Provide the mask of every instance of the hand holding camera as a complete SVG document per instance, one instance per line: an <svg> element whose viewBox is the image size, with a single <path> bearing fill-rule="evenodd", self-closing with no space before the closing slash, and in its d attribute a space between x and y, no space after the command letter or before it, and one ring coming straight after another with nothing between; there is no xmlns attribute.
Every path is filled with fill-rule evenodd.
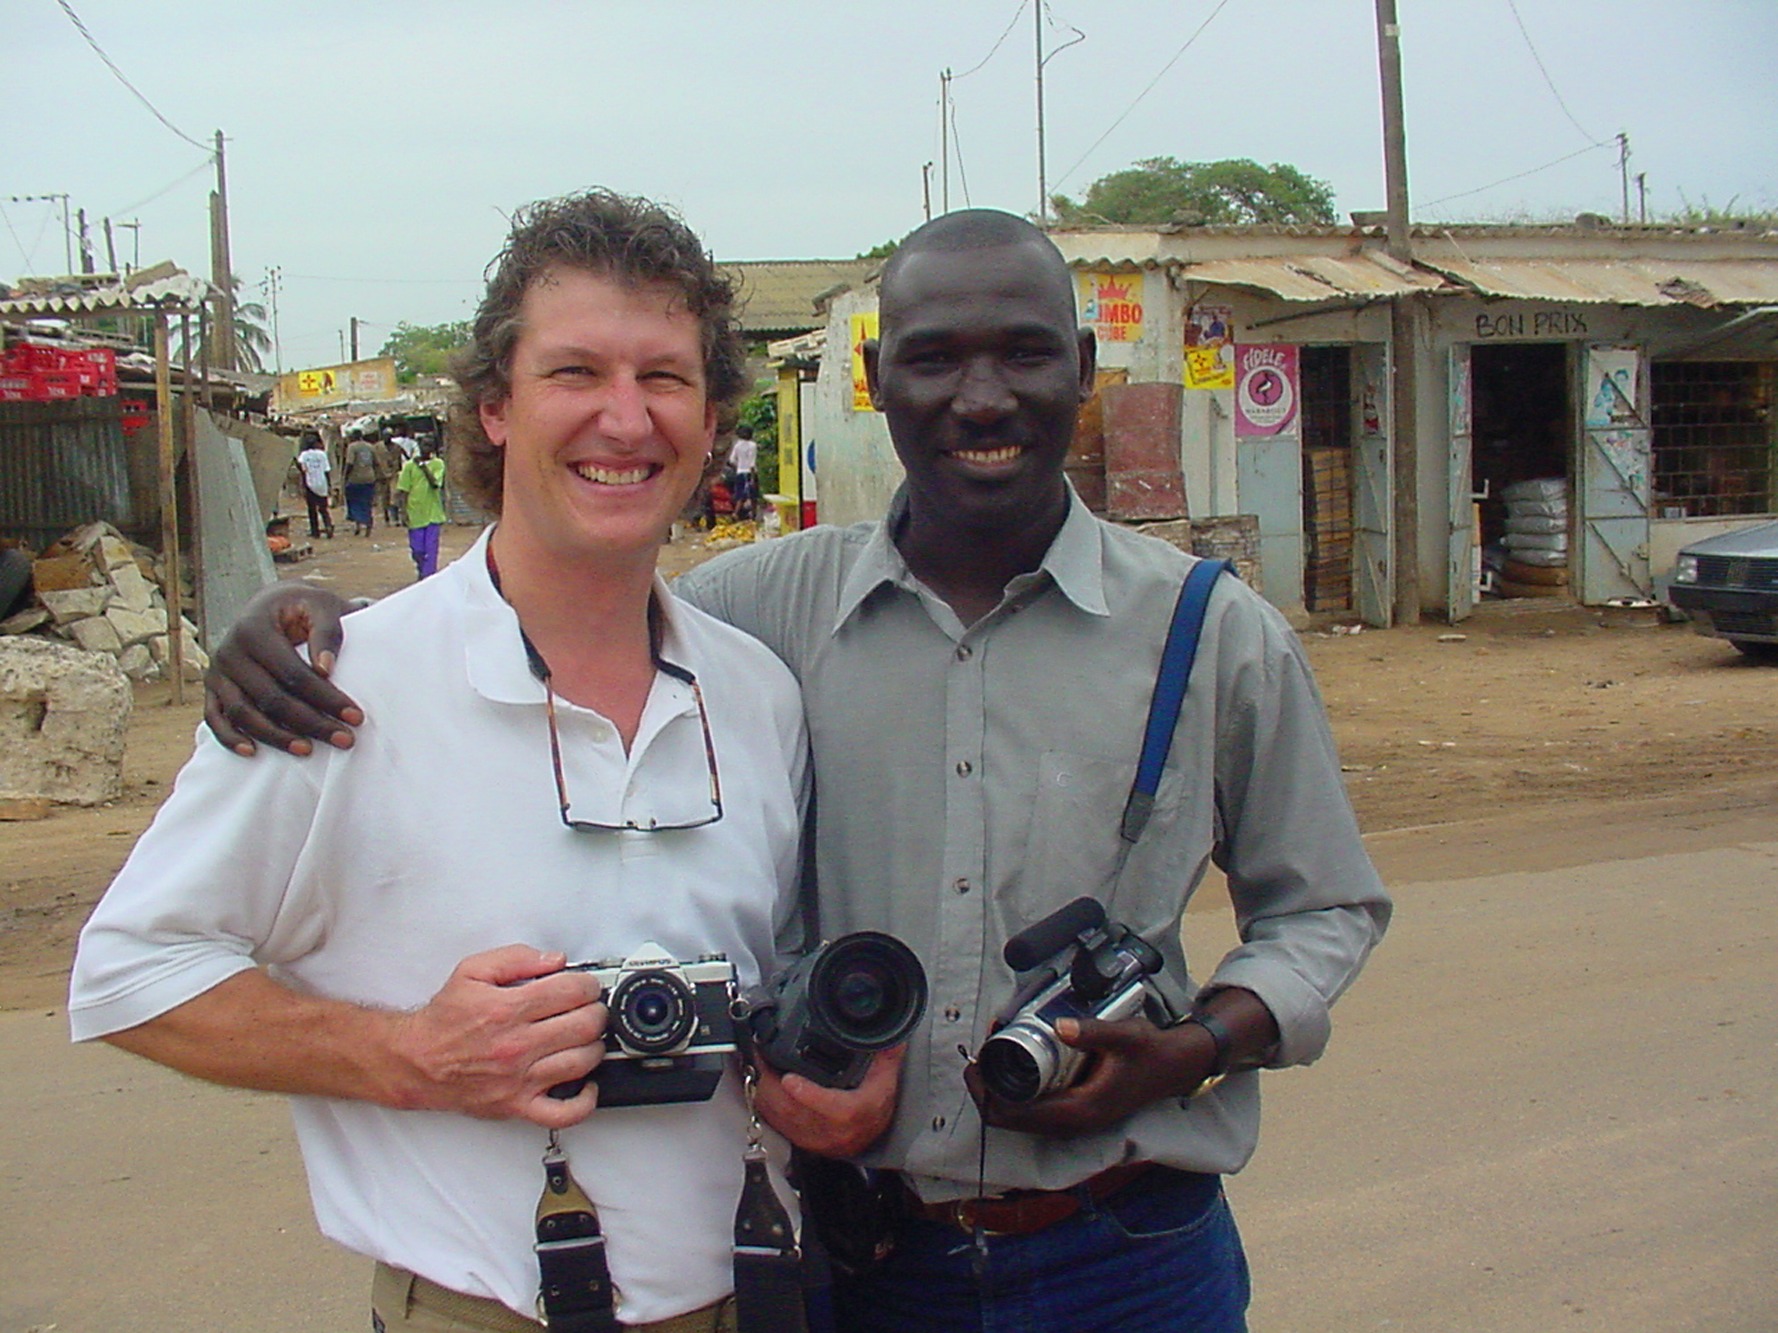
<svg viewBox="0 0 1778 1333"><path fill-rule="evenodd" d="M1153 979L1163 965L1159 951L1125 926L1107 920L1101 904L1082 897L1014 936L1003 951L1005 960L1021 978L1020 987L964 1076L970 1091L990 1126L1066 1138L1105 1129L1145 1106L1194 1083L1202 1030L1180 1029Z"/></svg>

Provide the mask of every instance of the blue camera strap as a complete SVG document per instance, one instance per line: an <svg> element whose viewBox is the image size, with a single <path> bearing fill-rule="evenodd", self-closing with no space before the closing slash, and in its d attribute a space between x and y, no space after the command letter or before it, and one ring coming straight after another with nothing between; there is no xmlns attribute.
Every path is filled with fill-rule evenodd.
<svg viewBox="0 0 1778 1333"><path fill-rule="evenodd" d="M1234 572L1231 561L1200 559L1189 571L1177 599L1152 696L1137 773L1121 820L1120 835L1128 845L1138 841L1151 815L1158 786L1176 728L1199 643L1209 599L1220 574Z"/></svg>

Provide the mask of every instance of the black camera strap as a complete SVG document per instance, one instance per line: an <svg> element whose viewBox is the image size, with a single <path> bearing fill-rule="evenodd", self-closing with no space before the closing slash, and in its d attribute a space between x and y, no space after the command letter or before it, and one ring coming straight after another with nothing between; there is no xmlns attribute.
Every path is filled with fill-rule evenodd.
<svg viewBox="0 0 1778 1333"><path fill-rule="evenodd" d="M570 1333L620 1333L615 1312L615 1295L606 1259L606 1243L599 1226L595 1207L571 1173L556 1131L552 1130L544 1158L545 1186L536 1211L536 1248L541 1278L539 1307L550 1329Z"/></svg>
<svg viewBox="0 0 1778 1333"><path fill-rule="evenodd" d="M1196 654L1209 599L1219 575L1235 572L1230 561L1201 559L1189 571L1177 599L1152 696L1137 773L1122 818L1120 834L1125 846L1137 843L1153 811L1155 797L1176 728Z"/></svg>
<svg viewBox="0 0 1778 1333"><path fill-rule="evenodd" d="M757 1075L750 1059L743 1059L743 1080L748 1122L748 1143L744 1156L744 1181L735 1221L733 1262L738 1333L806 1333L802 1255L789 1214L778 1197L769 1175L762 1125L753 1108Z"/></svg>

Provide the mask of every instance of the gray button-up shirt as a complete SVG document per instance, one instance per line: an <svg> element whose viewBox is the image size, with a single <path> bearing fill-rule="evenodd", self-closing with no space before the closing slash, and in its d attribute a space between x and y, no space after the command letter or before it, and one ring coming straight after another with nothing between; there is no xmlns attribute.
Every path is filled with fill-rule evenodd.
<svg viewBox="0 0 1778 1333"><path fill-rule="evenodd" d="M963 1085L964 1048L973 1053L1016 984L1000 953L1007 938L1077 896L1092 895L1164 953L1166 989L1178 997L1234 985L1253 991L1275 1015L1282 1035L1273 1065L1306 1064L1321 1055L1330 1034L1329 1006L1354 978L1387 924L1391 905L1360 841L1322 706L1296 636L1276 610L1231 577L1218 581L1151 822L1120 868L1120 820L1135 774L1150 698L1174 604L1192 559L1166 543L1096 520L1077 499L1039 570L1011 581L998 608L970 627L912 575L892 540L900 498L885 523L818 528L723 555L679 579L676 594L764 640L800 678L813 748L818 808L815 853L822 934L882 929L909 943L928 969L931 1006L909 1049L894 1127L864 1160L908 1172L928 1199L977 1194L979 1164L986 1190L1065 1187L1122 1160L1151 1160L1194 1171L1233 1172L1252 1155L1260 1125L1257 1073L1238 1074L1201 1099L1156 1102L1111 1131L1066 1141L992 1129L980 1164L981 1121ZM1208 971L1189 971L1180 938L1183 912L1212 858L1227 871L1242 944Z"/></svg>

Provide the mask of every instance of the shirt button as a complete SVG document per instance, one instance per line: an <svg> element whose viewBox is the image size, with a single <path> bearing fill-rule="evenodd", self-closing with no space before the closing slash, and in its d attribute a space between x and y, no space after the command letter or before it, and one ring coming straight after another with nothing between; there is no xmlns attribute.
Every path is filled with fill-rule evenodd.
<svg viewBox="0 0 1778 1333"><path fill-rule="evenodd" d="M959 1009L953 1005L944 1009L944 1016L947 1021L954 1022L959 1021L961 1014Z"/></svg>
<svg viewBox="0 0 1778 1333"><path fill-rule="evenodd" d="M954 888L957 893L962 894L967 894L971 888L971 883L968 878L960 877L954 881Z"/></svg>
<svg viewBox="0 0 1778 1333"><path fill-rule="evenodd" d="M968 645L960 645L956 650L955 657L960 662L968 661L973 655L973 649Z"/></svg>
<svg viewBox="0 0 1778 1333"><path fill-rule="evenodd" d="M931 1123L934 1131L942 1131L948 1122L944 1116L935 1116Z"/></svg>
<svg viewBox="0 0 1778 1333"><path fill-rule="evenodd" d="M956 766L956 773L961 777L966 777L970 775L973 770L972 764L967 760L959 760Z"/></svg>

